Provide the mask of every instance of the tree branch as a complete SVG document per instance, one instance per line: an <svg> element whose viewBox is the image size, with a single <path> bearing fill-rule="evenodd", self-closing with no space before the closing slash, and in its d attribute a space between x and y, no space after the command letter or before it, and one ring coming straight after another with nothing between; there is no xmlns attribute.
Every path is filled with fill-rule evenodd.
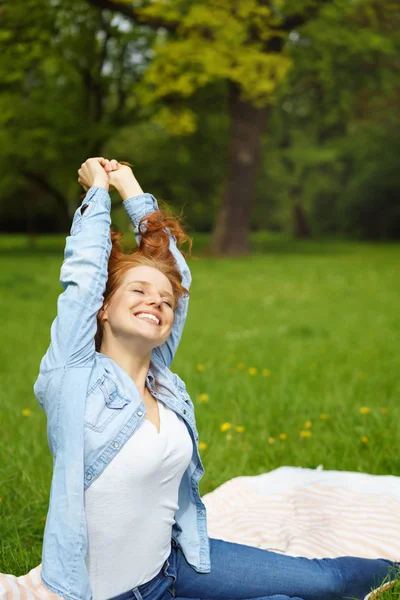
<svg viewBox="0 0 400 600"><path fill-rule="evenodd" d="M168 31L175 32L179 26L179 22L166 21L161 18L153 17L146 17L142 15L132 6L112 0L87 0L88 3L96 8L105 9L122 14L136 24L142 24L154 29L163 28L167 29Z"/></svg>
<svg viewBox="0 0 400 600"><path fill-rule="evenodd" d="M39 173L31 171L23 167L21 170L22 175L29 181L35 183L41 189L45 192L49 194L55 199L57 203L64 213L68 213L68 204L67 200L61 192L50 183Z"/></svg>
<svg viewBox="0 0 400 600"><path fill-rule="evenodd" d="M321 9L324 5L330 3L332 0L319 0L317 5L307 10L302 14L294 14L283 21L281 24L271 28L276 29L282 31L289 32L303 25L317 16L318 16Z"/></svg>

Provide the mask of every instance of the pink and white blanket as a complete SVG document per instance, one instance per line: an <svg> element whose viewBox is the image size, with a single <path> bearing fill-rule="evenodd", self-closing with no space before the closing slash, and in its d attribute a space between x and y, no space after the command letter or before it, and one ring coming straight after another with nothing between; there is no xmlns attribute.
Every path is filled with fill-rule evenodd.
<svg viewBox="0 0 400 600"><path fill-rule="evenodd" d="M302 556L310 558L334 557L348 555L370 558L385 558L400 562L400 477L338 471L326 471L320 466L316 470L297 467L284 467L256 476L242 476L231 479L202 497L207 509L209 537L258 547L293 556ZM40 576L41 564L25 575L0 574L0 600L60 600L59 596L49 591L41 582Z"/></svg>

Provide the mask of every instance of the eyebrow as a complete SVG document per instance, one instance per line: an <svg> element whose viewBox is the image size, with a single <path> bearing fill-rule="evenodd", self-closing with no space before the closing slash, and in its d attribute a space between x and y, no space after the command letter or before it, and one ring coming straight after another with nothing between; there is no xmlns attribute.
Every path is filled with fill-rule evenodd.
<svg viewBox="0 0 400 600"><path fill-rule="evenodd" d="M147 287L149 287L149 282L145 281L135 280L137 281L132 281L128 282L126 286L127 286L134 283L138 283L143 285ZM161 290L161 292L165 295L169 296L173 301L174 299L174 298L172 294L166 290Z"/></svg>

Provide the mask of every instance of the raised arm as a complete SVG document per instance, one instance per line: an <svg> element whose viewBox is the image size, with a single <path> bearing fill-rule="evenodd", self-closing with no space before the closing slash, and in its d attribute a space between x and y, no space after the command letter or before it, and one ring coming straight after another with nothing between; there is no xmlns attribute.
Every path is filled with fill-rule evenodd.
<svg viewBox="0 0 400 600"><path fill-rule="evenodd" d="M108 177L105 173L104 188L94 184L88 191L80 206L75 212L69 236L66 239L64 258L61 268L60 281L64 291L59 295L57 303L57 314L51 326L50 344L40 364L40 374L33 388L40 403L46 381L46 374L58 368L89 366L95 355L95 343L94 339L97 328L97 313L102 305L108 274L108 261L111 250L110 228L111 220L110 216L111 202L108 192ZM93 183L103 183L101 177L93 178ZM92 161L99 159L88 159Z"/></svg>
<svg viewBox="0 0 400 600"><path fill-rule="evenodd" d="M110 173L110 181L118 190L123 200L123 205L134 227L135 240L139 246L141 236L138 227L139 222L142 217L149 214L159 209L156 198L151 193L144 193L131 170L126 168L125 173L126 177L120 182L117 177L113 178L114 174ZM161 346L154 348L152 353L158 358L169 368L172 363L181 339L187 315L189 301L188 297L181 297L175 310L174 315L174 323L169 338ZM182 276L182 285L189 290L192 280L190 270L185 259L177 247L175 236L171 235L169 229L166 229L170 239L170 250L174 258L178 268Z"/></svg>

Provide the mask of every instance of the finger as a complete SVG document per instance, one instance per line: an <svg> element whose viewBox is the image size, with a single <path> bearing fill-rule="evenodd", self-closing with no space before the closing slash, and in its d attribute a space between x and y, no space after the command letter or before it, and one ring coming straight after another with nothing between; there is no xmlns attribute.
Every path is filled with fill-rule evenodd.
<svg viewBox="0 0 400 600"><path fill-rule="evenodd" d="M86 163L97 162L102 166L104 166L104 165L107 161L108 160L103 157L92 157L88 159L87 159Z"/></svg>
<svg viewBox="0 0 400 600"><path fill-rule="evenodd" d="M112 159L110 162L110 164L112 168L112 170L117 170L119 168L119 164L117 160L116 159Z"/></svg>
<svg viewBox="0 0 400 600"><path fill-rule="evenodd" d="M102 165L106 172L109 173L112 169L110 161L107 159L106 159L104 164Z"/></svg>

